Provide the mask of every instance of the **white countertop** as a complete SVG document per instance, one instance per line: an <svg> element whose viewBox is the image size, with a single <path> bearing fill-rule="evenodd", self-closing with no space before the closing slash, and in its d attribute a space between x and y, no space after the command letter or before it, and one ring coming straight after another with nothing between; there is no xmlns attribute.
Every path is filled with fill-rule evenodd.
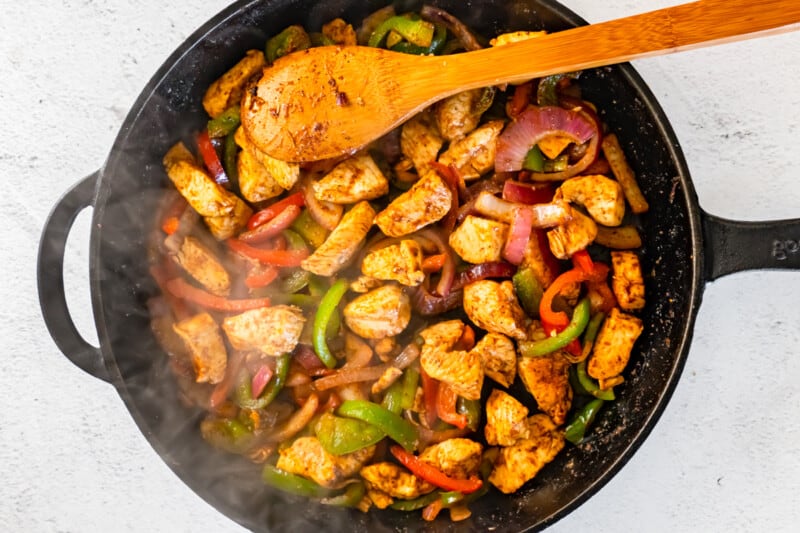
<svg viewBox="0 0 800 533"><path fill-rule="evenodd" d="M6 188L0 202L2 266L0 338L3 348L0 362L0 531L49 532L234 532L243 530L196 496L165 466L140 433L113 387L85 375L62 356L46 332L38 307L35 276L37 244L44 219L63 191L102 164L129 108L154 71L193 30L225 6L227 1L179 2L174 0L26 2L0 1L0 111L4 124L0 155L0 173ZM591 500L550 529L554 531L791 531L800 518L797 494L800 464L800 273L763 271L732 275L707 286L686 368L672 400L650 437L622 471ZM716 215L749 220L800 217L800 33L637 62L636 67L664 107L685 152L703 208ZM82 213L72 233L65 271L74 318L88 339L94 338L87 277L89 213ZM678 3L664 0L565 0L567 6L594 22Z"/></svg>

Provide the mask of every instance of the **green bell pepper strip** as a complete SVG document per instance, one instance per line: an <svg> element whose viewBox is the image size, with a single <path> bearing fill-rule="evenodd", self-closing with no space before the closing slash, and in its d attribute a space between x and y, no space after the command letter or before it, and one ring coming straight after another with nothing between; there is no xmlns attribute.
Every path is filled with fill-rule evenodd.
<svg viewBox="0 0 800 533"><path fill-rule="evenodd" d="M370 37L367 45L371 47L380 47L391 30L399 34L411 44L426 48L431 46L434 36L434 24L420 19L414 20L404 16L393 16L380 24L375 30Z"/></svg>
<svg viewBox="0 0 800 533"><path fill-rule="evenodd" d="M522 307L528 315L534 318L539 318L539 306L544 290L541 284L536 277L532 269L528 268L519 268L512 278L512 281L515 292Z"/></svg>
<svg viewBox="0 0 800 533"><path fill-rule="evenodd" d="M413 407L420 376L419 372L416 368L410 367L405 370L403 380L401 402L401 410L407 410Z"/></svg>
<svg viewBox="0 0 800 533"><path fill-rule="evenodd" d="M399 378L387 389L381 404L385 408L394 413L399 415L402 411L402 403L403 383Z"/></svg>
<svg viewBox="0 0 800 533"><path fill-rule="evenodd" d="M308 271L301 269L297 269L292 272L285 278L281 282L280 289L281 287L281 292L292 294L299 292L307 286L311 275Z"/></svg>
<svg viewBox="0 0 800 533"><path fill-rule="evenodd" d="M473 431L477 431L481 416L481 404L480 400L470 400L460 397L458 397L456 405L456 413L466 415L467 421L467 426Z"/></svg>
<svg viewBox="0 0 800 533"><path fill-rule="evenodd" d="M549 159L544 162L544 172L560 172L566 170L569 165L568 155L564 154L559 156L555 159Z"/></svg>
<svg viewBox="0 0 800 533"><path fill-rule="evenodd" d="M327 230L314 220L309 213L308 209L304 209L291 225L291 229L300 234L307 243L316 249L324 242L328 234Z"/></svg>
<svg viewBox="0 0 800 533"><path fill-rule="evenodd" d="M327 368L335 368L337 364L336 359L328 347L326 338L328 325L340 302L348 289L348 283L346 279L338 279L328 290L320 302L315 316L312 333L313 346L316 354Z"/></svg>
<svg viewBox="0 0 800 533"><path fill-rule="evenodd" d="M330 497L334 492L306 478L287 472L267 463L262 470L262 480L268 485L288 493L315 499Z"/></svg>
<svg viewBox="0 0 800 533"><path fill-rule="evenodd" d="M536 341L521 341L519 344L519 350L521 355L527 357L538 357L543 356L565 347L573 340L579 337L586 328L589 322L590 312L590 301L585 297L578 304L574 310L571 322L559 334Z"/></svg>
<svg viewBox="0 0 800 533"><path fill-rule="evenodd" d="M261 395L257 398L252 398L251 385L251 380L246 378L242 379L236 390L236 402L239 407L250 409L264 409L274 400L283 388L287 379L291 360L291 356L287 353L282 355L276 359L276 367L274 375Z"/></svg>
<svg viewBox="0 0 800 533"><path fill-rule="evenodd" d="M224 418L218 419L209 419L202 420L200 427L203 438L213 446L220 449L233 453L242 453L247 450L251 442L253 435L251 430L246 427L243 423L237 420Z"/></svg>
<svg viewBox="0 0 800 533"><path fill-rule="evenodd" d="M401 42L389 47L393 51L415 55L427 55L431 54L436 55L440 54L443 50L446 43L447 31L443 25L435 24L435 32L432 40L430 46L426 47L413 44L410 42Z"/></svg>
<svg viewBox="0 0 800 533"><path fill-rule="evenodd" d="M277 59L293 52L308 49L311 45L311 40L307 32L299 25L293 25L288 27L278 34L267 41L265 53L267 59L271 64Z"/></svg>
<svg viewBox="0 0 800 533"><path fill-rule="evenodd" d="M563 79L567 79L571 80L576 79L580 76L581 72L577 71L548 76L540 79L537 89L537 104L540 106L559 106L557 90L558 83Z"/></svg>
<svg viewBox="0 0 800 533"><path fill-rule="evenodd" d="M209 120L207 124L208 133L210 138L218 138L225 137L230 134L235 132L241 122L240 113L240 106L236 105L227 109L221 114L215 118Z"/></svg>
<svg viewBox="0 0 800 533"><path fill-rule="evenodd" d="M340 494L340 495L327 498L324 498L319 502L325 505L329 505L341 507L357 507L366 494L366 488L364 483L359 481L348 486L344 493Z"/></svg>
<svg viewBox="0 0 800 533"><path fill-rule="evenodd" d="M323 413L319 418L314 427L315 433L322 446L327 452L337 456L352 453L377 443L387 436L381 429L364 421L353 418L347 418L334 415L330 413Z"/></svg>
<svg viewBox="0 0 800 533"><path fill-rule="evenodd" d="M238 187L238 146L235 141L234 137L234 133L229 133L225 138L223 154L223 166L230 181Z"/></svg>
<svg viewBox="0 0 800 533"><path fill-rule="evenodd" d="M589 376L586 369L587 365L587 361L585 359L576 365L575 370L577 379L583 389L589 394L599 399L608 401L612 401L616 398L612 389L608 389L604 390L599 388L598 384Z"/></svg>
<svg viewBox="0 0 800 533"><path fill-rule="evenodd" d="M423 508L437 500L441 497L439 491L435 491L411 500L398 500L391 504L389 507L394 510L405 511L415 511Z"/></svg>
<svg viewBox="0 0 800 533"><path fill-rule="evenodd" d="M523 169L538 172L544 171L545 165L545 159L544 155L537 145L534 145L527 153L523 162Z"/></svg>
<svg viewBox="0 0 800 533"><path fill-rule="evenodd" d="M358 419L373 425L383 431L386 435L399 444L407 451L412 451L417 447L419 440L419 435L415 427L400 416L377 404L364 400L347 400L339 406L337 413L341 416Z"/></svg>
<svg viewBox="0 0 800 533"><path fill-rule="evenodd" d="M606 403L601 399L597 398L589 402L574 415L565 428L565 439L574 444L579 444L583 439L587 430L593 422L603 404Z"/></svg>
<svg viewBox="0 0 800 533"><path fill-rule="evenodd" d="M308 248L306 243L303 237L297 232L290 229L287 229L282 232L283 237L286 239L289 250L307 250Z"/></svg>

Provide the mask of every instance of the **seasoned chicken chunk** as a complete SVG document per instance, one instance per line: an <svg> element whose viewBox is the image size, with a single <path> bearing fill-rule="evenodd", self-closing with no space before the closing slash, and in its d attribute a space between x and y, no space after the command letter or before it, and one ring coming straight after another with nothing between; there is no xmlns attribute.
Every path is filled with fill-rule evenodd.
<svg viewBox="0 0 800 533"><path fill-rule="evenodd" d="M642 320L634 316L620 312L617 308L613 308L609 314L597 335L591 357L588 362L587 369L589 375L594 378L600 380L610 379L621 374L628 362L635 342L643 330Z"/></svg>
<svg viewBox="0 0 800 533"><path fill-rule="evenodd" d="M449 235L449 244L453 249L464 261L475 264L500 260L508 232L508 225L504 223L471 215L467 215L462 224Z"/></svg>
<svg viewBox="0 0 800 533"><path fill-rule="evenodd" d="M434 172L429 172L420 179L407 191L399 196L393 201L375 218L375 222L386 236L401 237L439 220L445 216L451 208L452 198L451 190L438 174Z"/></svg>
<svg viewBox="0 0 800 533"><path fill-rule="evenodd" d="M226 317L223 321L223 328L232 346L240 350L258 350L264 354L276 357L294 350L300 338L305 321L301 309L294 306L278 305L276 306L260 308L246 311L238 315Z"/></svg>
<svg viewBox="0 0 800 533"><path fill-rule="evenodd" d="M373 289L381 286L382 284L381 280L376 279L369 276L362 275L357 278L351 282L350 286L350 290L354 292L363 294L368 292Z"/></svg>
<svg viewBox="0 0 800 533"><path fill-rule="evenodd" d="M597 234L597 226L594 220L572 207L568 207L567 209L571 217L569 221L549 231L547 234L551 251L558 259L568 259L576 252L584 249L593 242Z"/></svg>
<svg viewBox="0 0 800 533"><path fill-rule="evenodd" d="M564 446L564 440L563 433L557 429L556 425L544 414L537 414L528 419L529 434L527 438L517 441L514 445L501 448L489 478L490 482L502 492L508 494L515 492L527 482L535 477L542 467L554 459Z"/></svg>
<svg viewBox="0 0 800 533"><path fill-rule="evenodd" d="M570 178L563 182L556 193L556 197L560 197L571 203L576 203L584 206L589 214L596 222L605 226L617 226L621 224L625 211L625 199L622 188L618 182L603 175L589 175Z"/></svg>
<svg viewBox="0 0 800 533"><path fill-rule="evenodd" d="M388 181L372 158L367 152L347 159L337 165L321 179L312 184L314 195L318 200L341 204L349 204L364 200L375 199L388 193L389 187Z"/></svg>
<svg viewBox="0 0 800 533"><path fill-rule="evenodd" d="M411 160L419 176L424 176L430 168L430 163L436 160L444 142L430 111L425 111L416 115L403 124L401 131L401 150L405 157Z"/></svg>
<svg viewBox="0 0 800 533"><path fill-rule="evenodd" d="M489 280L481 280L464 286L463 304L464 310L471 321L481 328L493 333L500 333L519 340L524 340L526 336L527 318L518 301L511 281L498 282Z"/></svg>
<svg viewBox="0 0 800 533"><path fill-rule="evenodd" d="M471 351L451 351L456 342L460 339L465 326L459 319L439 323L424 330L419 335L425 340L421 350L420 363L423 369L430 377L446 383L461 397L475 400L479 399L484 377L483 367L478 353Z"/></svg>
<svg viewBox="0 0 800 533"><path fill-rule="evenodd" d="M464 438L452 438L427 447L419 456L420 460L433 466L448 476L458 479L466 479L477 474L481 461L483 448L481 444L472 440Z"/></svg>
<svg viewBox="0 0 800 533"><path fill-rule="evenodd" d="M204 383L217 384L224 379L227 362L227 352L218 325L208 313L202 313L173 324L174 332L182 338L186 347L190 354L198 383Z"/></svg>
<svg viewBox="0 0 800 533"><path fill-rule="evenodd" d="M252 215L252 209L243 201L237 198L232 213L228 215L214 216L204 217L204 220L211 234L219 241L223 241L233 237L240 233L246 226L247 222Z"/></svg>
<svg viewBox="0 0 800 533"><path fill-rule="evenodd" d="M457 168L464 180L473 180L490 171L494 168L497 145L497 139L506 123L501 120L487 122L462 139L452 142L448 148L439 158L439 162L445 165L453 165Z"/></svg>
<svg viewBox="0 0 800 533"><path fill-rule="evenodd" d="M380 339L396 335L402 332L409 323L411 315L410 299L398 286L390 283L359 296L346 305L343 311L345 322L352 331L363 338L372 339Z"/></svg>
<svg viewBox="0 0 800 533"><path fill-rule="evenodd" d="M307 436L296 439L289 447L279 448L279 456L276 467L282 470L309 478L320 485L330 488L340 488L345 481L354 476L374 454L375 446L370 446L349 454L337 456L327 452L316 437Z"/></svg>
<svg viewBox="0 0 800 533"><path fill-rule="evenodd" d="M367 485L366 496L369 500L372 505L379 509L385 509L391 505L395 501L391 496L384 492L369 486L369 483L364 483Z"/></svg>
<svg viewBox="0 0 800 533"><path fill-rule="evenodd" d="M181 244L180 248L175 256L177 263L194 279L211 292L218 295L225 296L229 294L231 281L228 273L212 250L195 237L186 236Z"/></svg>
<svg viewBox="0 0 800 533"><path fill-rule="evenodd" d="M511 446L520 439L527 438L529 433L527 418L529 412L528 408L510 395L498 389L494 389L487 400L485 409L486 415L486 425L484 431L486 440L489 445Z"/></svg>
<svg viewBox="0 0 800 533"><path fill-rule="evenodd" d="M613 277L612 275L612 289L620 307L624 310L635 310L642 309L645 304L645 287L639 259L635 252L629 251L611 251Z"/></svg>
<svg viewBox="0 0 800 533"><path fill-rule="evenodd" d="M393 244L370 252L365 256L361 266L362 274L380 280L392 280L407 286L418 286L425 278L425 274L422 270L423 253L421 247L415 240L406 239L397 244Z"/></svg>
<svg viewBox="0 0 800 533"><path fill-rule="evenodd" d="M449 320L436 323L426 328L418 334L423 340L425 345L429 345L432 347L438 347L447 350L452 349L462 336L465 329L465 324L460 320Z"/></svg>
<svg viewBox="0 0 800 533"><path fill-rule="evenodd" d="M492 379L505 387L509 387L514 381L517 370L516 351L513 343L509 338L502 334L489 332L473 347L472 351L478 353L482 362L485 374Z"/></svg>
<svg viewBox="0 0 800 533"><path fill-rule="evenodd" d="M259 202L273 198L281 194L284 190L271 174L250 151L243 150L238 153L237 164L238 180L241 193L244 198L249 201L254 203Z"/></svg>
<svg viewBox="0 0 800 533"><path fill-rule="evenodd" d="M388 462L379 462L362 467L359 473L369 489L377 490L394 498L407 499L413 499L433 491L435 486L419 478L402 467L394 463Z"/></svg>
<svg viewBox="0 0 800 533"><path fill-rule="evenodd" d="M562 425L571 406L573 393L569 381L569 360L563 356L561 352L557 352L539 357L519 357L518 362L518 372L522 381L526 388L533 396L537 403L540 410L548 414L557 425Z"/></svg>
<svg viewBox="0 0 800 533"><path fill-rule="evenodd" d="M256 74L261 72L266 63L264 53L258 50L249 50L244 57L232 68L210 85L203 98L203 107L210 116L215 118L231 106L239 104L248 81Z"/></svg>
<svg viewBox="0 0 800 533"><path fill-rule="evenodd" d="M348 24L341 18L337 18L322 26L322 34L333 43L336 44L348 46L353 46L357 44L357 35L352 25Z"/></svg>
<svg viewBox="0 0 800 533"><path fill-rule="evenodd" d="M239 127L234 134L234 139L237 145L241 147L243 151L248 153L258 161L264 169L258 171L266 174L272 178L271 181L275 183L283 189L288 190L292 188L298 180L300 175L300 169L298 163L290 163L274 158L261 150L251 141L243 127Z"/></svg>
<svg viewBox="0 0 800 533"><path fill-rule="evenodd" d="M368 202L362 201L357 204L344 215L339 223L326 239L320 247L316 249L312 255L302 261L301 268L321 276L331 276L346 266L352 259L360 248L372 224L375 213Z"/></svg>
<svg viewBox="0 0 800 533"><path fill-rule="evenodd" d="M458 93L442 100L434 105L434 112L439 131L445 140L451 141L463 138L478 126L481 116L491 105L495 92L494 88L483 89L479 88Z"/></svg>

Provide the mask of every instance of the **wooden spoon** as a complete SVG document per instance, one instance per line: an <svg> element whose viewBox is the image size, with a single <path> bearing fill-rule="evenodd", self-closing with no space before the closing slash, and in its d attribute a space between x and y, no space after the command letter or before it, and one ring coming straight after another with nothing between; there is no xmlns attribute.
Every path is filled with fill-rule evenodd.
<svg viewBox="0 0 800 533"><path fill-rule="evenodd" d="M553 74L590 68L717 44L800 29L800 0L701 0L690 3L629 17L554 33L546 36L473 52L441 56L418 56L359 46L325 46L287 55L265 69L262 78L245 95L242 102L242 122L246 132L257 147L274 157L285 161L306 162L334 157L355 151L389 131L437 100L468 89L523 81Z"/></svg>

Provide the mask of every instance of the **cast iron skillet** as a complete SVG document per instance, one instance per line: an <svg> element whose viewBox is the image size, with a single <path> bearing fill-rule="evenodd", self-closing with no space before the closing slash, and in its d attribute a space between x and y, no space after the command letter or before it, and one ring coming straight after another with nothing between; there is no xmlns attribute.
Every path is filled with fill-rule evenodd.
<svg viewBox="0 0 800 533"><path fill-rule="evenodd" d="M208 85L252 48L262 48L267 38L295 22L314 30L337 15L355 23L386 2L351 0L258 0L233 4L197 31L166 61L139 97L123 125L104 167L69 190L56 206L46 224L40 245L38 271L40 305L49 331L64 354L87 373L113 384L151 445L186 484L217 509L252 530L414 530L423 526L419 513L379 512L361 513L328 508L272 491L259 481L259 469L243 459L216 452L201 439L197 427L202 413L180 406L166 356L151 335L145 301L157 291L147 272L146 237L152 227L154 209L167 181L160 160L169 147L180 138L189 139L207 120L199 102ZM596 103L606 124L617 133L652 209L640 221L645 242L641 252L648 302L641 315L646 326L619 391L618 400L602 413L587 443L579 447L569 446L531 482L512 497L494 491L474 505L471 520L450 525L445 517L428 526L434 530L514 531L543 528L570 512L603 486L632 455L652 429L670 397L684 364L705 282L735 271L757 268L800 268L800 220L762 223L735 222L707 215L699 206L679 144L665 116L643 81L629 65L586 72L579 82L587 99ZM443 0L430 2L448 10L485 35L518 29L559 30L586 23L553 0ZM73 220L82 209L93 206L90 263L92 302L101 348L90 347L79 335L66 308L62 275L64 246ZM396 2L399 11L420 7L420 2Z"/></svg>

